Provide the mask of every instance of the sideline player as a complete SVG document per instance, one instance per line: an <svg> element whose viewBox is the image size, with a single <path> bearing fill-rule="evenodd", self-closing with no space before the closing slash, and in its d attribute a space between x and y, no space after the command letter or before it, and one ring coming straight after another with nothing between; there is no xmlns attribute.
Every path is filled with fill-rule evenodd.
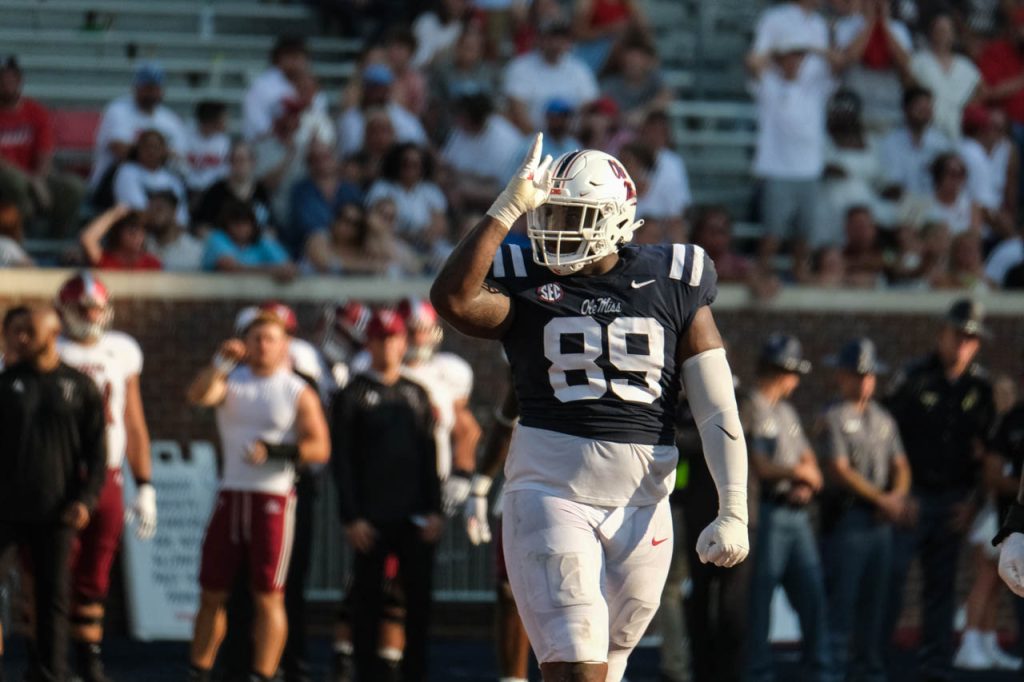
<svg viewBox="0 0 1024 682"><path fill-rule="evenodd" d="M398 311L404 320L408 331L408 349L403 366L403 375L426 388L437 411L436 437L437 443L438 473L442 483L444 511L450 517L462 508L470 493L471 480L475 466L476 450L482 431L468 404L473 385L473 372L468 362L454 353L437 351L443 338L443 333L436 311L429 301L417 298L406 298L399 304Z"/></svg>
<svg viewBox="0 0 1024 682"><path fill-rule="evenodd" d="M326 463L330 449L326 421L316 392L289 367L287 323L274 309L262 310L246 329L244 343L234 338L224 342L210 366L203 369L189 387L188 398L193 405L217 408L217 423L222 442L223 470L218 499L204 538L200 576L202 590L192 645L190 679L207 681L226 630L226 603L229 591L243 563L247 564L254 603L252 680L271 680L276 673L287 635L284 591L294 531L295 492L295 466Z"/></svg>
<svg viewBox="0 0 1024 682"><path fill-rule="evenodd" d="M618 160L598 150L577 151L540 163L542 136L538 134L521 168L483 218L457 246L434 282L430 296L441 316L467 335L503 340L521 410L506 465L503 534L510 585L546 681L620 681L629 656L656 612L672 554L672 529L667 497L673 484L677 459L673 421L681 381L685 383L720 500L719 515L696 542L702 560L729 566L744 560L748 552L747 513L747 456L728 361L709 307L717 293L714 266L701 248L685 245L628 246L637 227L635 186ZM525 214L534 262L528 262L517 245L501 246L512 225Z"/></svg>
<svg viewBox="0 0 1024 682"><path fill-rule="evenodd" d="M88 526L79 534L72 556L72 638L75 644L75 668L83 682L103 682L108 679L103 669L101 651L106 598L109 590L111 569L119 546L125 520L135 520L137 536L145 540L155 535L157 523L156 493L151 483L150 437L144 414L140 389L143 354L136 340L124 333L109 330L114 313L107 287L91 273L83 272L68 279L58 291L56 303L63 325L63 333L58 346L62 361L92 377L106 404L108 467L106 481ZM130 509L124 510L122 464L126 457L136 483L137 493Z"/></svg>

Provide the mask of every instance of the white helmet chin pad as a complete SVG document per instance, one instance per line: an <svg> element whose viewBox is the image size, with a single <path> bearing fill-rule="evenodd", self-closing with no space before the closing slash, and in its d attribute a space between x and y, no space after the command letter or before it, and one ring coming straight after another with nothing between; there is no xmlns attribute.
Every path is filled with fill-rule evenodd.
<svg viewBox="0 0 1024 682"><path fill-rule="evenodd" d="M606 153L594 150L568 152L553 163L552 190L546 202L536 209L527 212L527 229L532 248L534 261L560 275L572 274L586 265L616 252L621 245L631 240L635 230L641 226L643 221L635 221L636 205L635 185L619 161Z"/></svg>

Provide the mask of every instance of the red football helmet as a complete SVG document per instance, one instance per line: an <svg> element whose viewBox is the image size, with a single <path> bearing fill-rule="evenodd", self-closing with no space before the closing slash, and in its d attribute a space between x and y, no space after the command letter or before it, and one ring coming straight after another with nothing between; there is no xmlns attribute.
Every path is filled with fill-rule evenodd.
<svg viewBox="0 0 1024 682"><path fill-rule="evenodd" d="M398 306L398 312L404 319L409 332L409 349L407 355L408 360L421 362L430 359L443 339L443 331L439 321L439 317L435 309L429 301L416 297L409 297L401 301Z"/></svg>
<svg viewBox="0 0 1024 682"><path fill-rule="evenodd" d="M368 307L357 301L351 300L340 304L324 306L320 324L321 329L319 346L326 359L332 363L346 363L365 345L367 327L372 311Z"/></svg>
<svg viewBox="0 0 1024 682"><path fill-rule="evenodd" d="M62 318L65 335L76 340L94 340L99 338L109 327L113 319L114 310L111 304L109 291L105 285L89 271L82 271L64 282L57 294L55 305Z"/></svg>

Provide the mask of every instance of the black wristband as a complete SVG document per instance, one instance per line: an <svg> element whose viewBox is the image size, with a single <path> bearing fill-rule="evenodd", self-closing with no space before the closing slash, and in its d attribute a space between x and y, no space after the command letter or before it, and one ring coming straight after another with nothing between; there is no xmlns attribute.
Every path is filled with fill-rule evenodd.
<svg viewBox="0 0 1024 682"><path fill-rule="evenodd" d="M992 546L997 546L1010 535L1014 533L1024 533L1024 505L1015 500L1010 506L1006 516L997 534L992 541Z"/></svg>
<svg viewBox="0 0 1024 682"><path fill-rule="evenodd" d="M272 460L298 462L299 458L299 449L297 445L293 444L271 444L261 441L266 448L268 460Z"/></svg>
<svg viewBox="0 0 1024 682"><path fill-rule="evenodd" d="M459 477L469 479L473 478L473 472L468 470L462 469L454 469L451 474L452 477Z"/></svg>
<svg viewBox="0 0 1024 682"><path fill-rule="evenodd" d="M137 488L141 487L144 485L151 485L151 480L147 478L135 478L135 483Z"/></svg>

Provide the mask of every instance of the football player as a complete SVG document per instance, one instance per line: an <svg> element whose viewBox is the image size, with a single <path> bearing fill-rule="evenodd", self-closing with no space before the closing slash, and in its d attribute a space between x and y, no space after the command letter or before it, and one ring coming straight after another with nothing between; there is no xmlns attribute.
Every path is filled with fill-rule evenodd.
<svg viewBox="0 0 1024 682"><path fill-rule="evenodd" d="M431 299L442 317L468 336L501 339L512 369L520 413L507 460L503 523L504 552L512 591L545 680L621 681L628 657L656 612L672 553L672 526L667 498L674 481L677 458L673 422L681 381L685 384L719 496L719 514L696 541L701 560L723 566L735 565L747 556L747 454L728 362L710 307L717 293L714 265L699 246L676 244L634 246L629 244L636 228L636 187L617 158L596 150L577 151L540 162L542 136L538 134L520 169L483 218L456 247L432 286ZM526 214L532 260L516 245L502 245L511 226Z"/></svg>
<svg viewBox="0 0 1024 682"><path fill-rule="evenodd" d="M91 273L83 272L68 279L59 289L56 302L63 324L63 334L57 345L63 362L90 376L99 388L107 409L107 479L88 526L80 533L72 557L72 638L76 646L75 661L78 676L85 682L101 682L107 679L102 666L101 647L103 636L104 602L108 594L111 570L126 519L135 522L137 537L148 540L155 534L157 523L156 493L151 483L150 437L143 410L140 389L143 354L137 342L127 334L109 329L114 313L107 287ZM136 483L137 493L127 513L124 508L122 466L126 457Z"/></svg>
<svg viewBox="0 0 1024 682"><path fill-rule="evenodd" d="M350 300L343 303L324 307L316 332L317 344L324 362L330 369L338 388L343 388L354 373L351 366L354 360L364 348L366 341L365 331L371 315L370 308L355 300Z"/></svg>
<svg viewBox="0 0 1024 682"><path fill-rule="evenodd" d="M443 484L443 503L446 514L451 517L463 506L470 493L471 480L475 466L475 455L481 432L479 424L468 406L473 382L473 370L465 360L451 352L436 352L444 336L435 309L428 301L417 298L406 298L399 303L398 311L405 321L408 332L408 349L403 367L403 375L417 382L426 389L437 412L437 440L438 472Z"/></svg>

